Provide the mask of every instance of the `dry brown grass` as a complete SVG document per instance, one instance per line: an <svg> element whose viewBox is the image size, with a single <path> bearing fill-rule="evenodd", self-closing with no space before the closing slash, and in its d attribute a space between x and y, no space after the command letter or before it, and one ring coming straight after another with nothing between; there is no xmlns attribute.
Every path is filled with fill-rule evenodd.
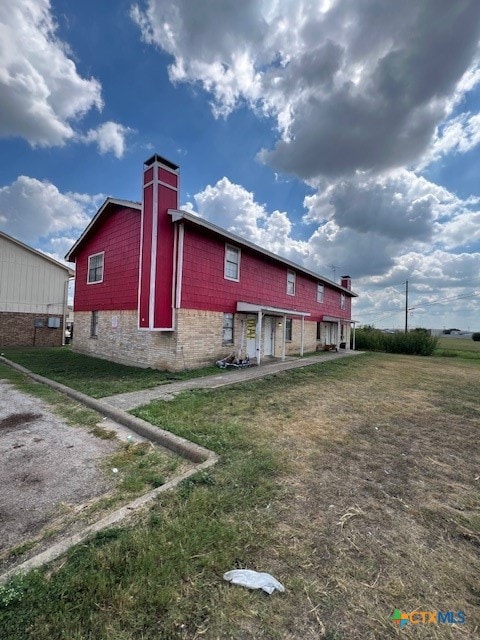
<svg viewBox="0 0 480 640"><path fill-rule="evenodd" d="M45 640L53 637L49 629L67 629L61 638L104 638L108 640L316 640L381 640L399 637L426 640L468 639L480 638L480 566L479 553L480 524L479 361L372 354L307 368L223 389L188 392L167 403L153 403L140 412L142 417L217 451L221 460L211 472L165 496L138 525L75 552L63 569L46 581L33 581L27 597L9 612L9 639L25 640L24 624L31 630L30 639ZM270 572L286 586L285 594L267 595L227 584L222 579L223 572L239 566ZM410 625L400 632L389 619L395 608L404 611L466 611L465 625Z"/></svg>
<svg viewBox="0 0 480 640"><path fill-rule="evenodd" d="M253 612L248 610L249 596L229 596L245 600L239 623L247 637L370 639L396 638L399 632L388 619L395 608L405 611L466 611L466 625L411 625L399 634L406 638L479 638L480 632L479 544L480 540L479 365L405 356L376 355L366 359L353 377L310 379L283 389L278 397L272 397L256 415L252 429L261 428L276 449L288 452L290 467L284 478L285 497L277 507L275 546L262 565L287 583L288 594ZM278 636L261 631L261 624L276 627ZM228 611L233 603L225 603Z"/></svg>

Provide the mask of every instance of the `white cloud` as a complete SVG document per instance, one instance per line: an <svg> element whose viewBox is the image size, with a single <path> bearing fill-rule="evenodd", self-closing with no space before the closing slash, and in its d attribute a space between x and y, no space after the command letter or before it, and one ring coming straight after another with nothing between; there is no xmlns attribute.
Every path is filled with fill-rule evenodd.
<svg viewBox="0 0 480 640"><path fill-rule="evenodd" d="M76 239L88 223L91 217L105 198L101 193L94 196L85 194L63 193L52 183L25 176L20 176L10 185L0 188L0 229L6 233L25 243L60 257L73 245L72 238Z"/></svg>
<svg viewBox="0 0 480 640"><path fill-rule="evenodd" d="M292 238L292 224L286 213L276 210L270 213L266 210L265 206L255 202L253 194L241 186L233 183L228 178L224 177L214 185L209 185L202 191L194 195L195 205L188 203L183 207L190 211L194 211L200 216L221 227L239 235L273 252L298 262L302 262L308 256L308 248L305 242Z"/></svg>
<svg viewBox="0 0 480 640"><path fill-rule="evenodd" d="M386 3L382 0L340 0L322 3L317 0L247 0L241 3L230 0L217 0L207 3L193 3L188 0L146 0L133 8L131 15L140 28L144 40L171 54L170 77L173 82L198 82L212 95L214 114L225 116L244 102L257 112L275 118L280 133L275 149L263 150L259 157L281 171L294 173L305 180L325 175L330 178L353 175L357 170L377 172L414 163L424 154L434 138L438 126L478 83L480 76L476 73L480 30L480 4L475 0L453 3L449 0L405 0L399 3Z"/></svg>
<svg viewBox="0 0 480 640"><path fill-rule="evenodd" d="M109 121L100 125L97 129L88 131L84 139L87 143L94 142L98 145L99 152L103 155L111 151L118 158L122 158L125 151L125 141L127 134L133 131L129 128L117 123Z"/></svg>
<svg viewBox="0 0 480 640"><path fill-rule="evenodd" d="M0 136L6 137L17 136L25 138L32 146L45 146L62 145L76 137L72 122L81 117L93 108L102 109L101 85L96 79L80 77L67 45L58 39L49 0L18 0L14 2L1 2L0 7Z"/></svg>
<svg viewBox="0 0 480 640"><path fill-rule="evenodd" d="M423 169L441 158L453 153L465 153L472 150L480 144L480 114L463 113L449 119L439 127L432 145L416 167L419 169Z"/></svg>
<svg viewBox="0 0 480 640"><path fill-rule="evenodd" d="M408 321L409 327L424 326L438 329L443 327L456 326L465 329L469 328L476 330L480 308L480 252L472 254L467 253L453 254L436 249L428 255L416 252L408 252L398 258L392 268L384 275L358 282L356 290L362 293L356 303L355 317L363 323L400 328L404 327L405 305L405 280L409 280Z"/></svg>
<svg viewBox="0 0 480 640"><path fill-rule="evenodd" d="M295 228L286 212L270 211L256 201L252 193L224 178L193 196L194 203L186 204L185 208L280 255L299 263L329 278L333 278L332 265L336 267L336 279L344 272L354 276L354 289L361 294L355 305L354 317L362 322L376 321L377 326L388 326L391 318L403 323L404 303L401 283L410 278L412 303L416 305L414 316L420 319L417 324L426 322L422 314L427 313L438 326L442 326L446 306L431 306L431 302L439 298L467 294L480 285L480 243L476 252L449 253L452 244L459 246L478 236L478 214L468 208L476 202L461 200L447 190L405 170L390 173L380 181L363 178L346 185L345 181L339 181L324 192L305 198L305 223L317 225L309 237L299 238L306 228ZM346 190L351 190L348 203L362 198L359 212L350 211L342 200ZM450 313L457 313L466 308L466 298L450 301ZM469 307L480 311L480 299L467 297ZM367 225L362 222L362 204L366 202ZM423 310L419 303L429 303Z"/></svg>

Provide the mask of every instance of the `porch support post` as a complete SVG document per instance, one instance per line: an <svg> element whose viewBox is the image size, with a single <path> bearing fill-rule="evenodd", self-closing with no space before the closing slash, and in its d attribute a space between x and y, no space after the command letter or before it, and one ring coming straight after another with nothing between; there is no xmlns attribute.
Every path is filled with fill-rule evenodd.
<svg viewBox="0 0 480 640"><path fill-rule="evenodd" d="M336 342L336 346L337 350L339 349L340 339L341 324L340 321L337 321L337 331Z"/></svg>
<svg viewBox="0 0 480 640"><path fill-rule="evenodd" d="M352 350L355 350L355 338L356 322L354 321L352 322L353 326L353 335L352 346Z"/></svg>
<svg viewBox="0 0 480 640"><path fill-rule="evenodd" d="M286 315L283 315L282 328L282 345L281 360L285 362L285 355L286 335Z"/></svg>
<svg viewBox="0 0 480 640"><path fill-rule="evenodd" d="M262 344L261 340L262 330L262 312L263 311L259 310L257 316L257 325L256 329L257 339L257 365L260 365L261 361L261 348Z"/></svg>
<svg viewBox="0 0 480 640"><path fill-rule="evenodd" d="M300 356L303 356L304 354L304 316L301 316L301 341Z"/></svg>

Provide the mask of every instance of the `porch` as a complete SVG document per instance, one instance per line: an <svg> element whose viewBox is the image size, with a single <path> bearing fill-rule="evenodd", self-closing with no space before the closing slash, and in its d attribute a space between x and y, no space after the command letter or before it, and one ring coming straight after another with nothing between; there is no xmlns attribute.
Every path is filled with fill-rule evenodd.
<svg viewBox="0 0 480 640"><path fill-rule="evenodd" d="M301 320L299 351L298 355L303 356L305 348L305 317L310 317L311 313L298 310L290 310L244 302L237 302L237 313L244 315L241 334L240 349L245 351L250 359L255 359L258 366L264 361L285 362L287 356L286 351L287 337L287 321L293 318Z"/></svg>

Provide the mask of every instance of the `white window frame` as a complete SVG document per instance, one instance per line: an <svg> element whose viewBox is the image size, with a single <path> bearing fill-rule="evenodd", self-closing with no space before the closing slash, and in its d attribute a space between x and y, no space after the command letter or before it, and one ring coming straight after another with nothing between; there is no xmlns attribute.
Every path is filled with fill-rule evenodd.
<svg viewBox="0 0 480 640"><path fill-rule="evenodd" d="M223 313L222 337L222 345L230 345L234 343L234 313ZM230 338L226 338L226 331L232 336Z"/></svg>
<svg viewBox="0 0 480 640"><path fill-rule="evenodd" d="M240 270L241 252L240 248L232 245L226 244L225 246L224 269L224 278L231 281L240 282ZM232 277L228 272L227 267L230 265L236 265L236 277ZM229 251L235 252L237 258L236 262L227 259Z"/></svg>
<svg viewBox="0 0 480 640"><path fill-rule="evenodd" d="M346 308L346 296L344 293L340 293L340 309L345 310Z"/></svg>
<svg viewBox="0 0 480 640"><path fill-rule="evenodd" d="M324 301L324 294L325 288L323 284L321 283L317 283L317 302L319 303L323 303Z"/></svg>
<svg viewBox="0 0 480 640"><path fill-rule="evenodd" d="M286 293L293 296L295 295L296 287L296 272L292 270L287 270L287 278Z"/></svg>
<svg viewBox="0 0 480 640"><path fill-rule="evenodd" d="M87 275L87 284L98 284L104 281L104 270L105 262L104 258L105 252L100 252L95 254L88 256ZM97 280L90 280L91 262L96 257L101 256L101 278ZM92 267L96 270L99 269L98 265L97 267Z"/></svg>

